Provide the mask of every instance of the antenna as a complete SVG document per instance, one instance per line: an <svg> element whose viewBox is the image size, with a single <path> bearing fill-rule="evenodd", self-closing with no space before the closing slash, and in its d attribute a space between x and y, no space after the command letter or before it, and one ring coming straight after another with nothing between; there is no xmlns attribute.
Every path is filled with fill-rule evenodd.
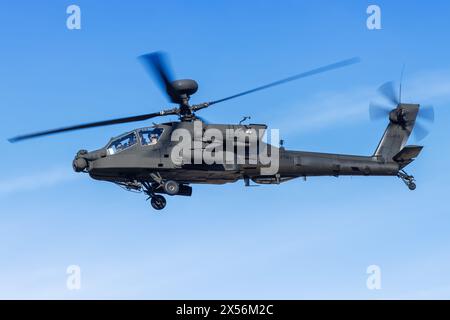
<svg viewBox="0 0 450 320"><path fill-rule="evenodd" d="M400 80L399 91L399 101L401 105L402 99L402 87L403 77L405 66L405 64L403 64L401 74Z"/></svg>
<svg viewBox="0 0 450 320"><path fill-rule="evenodd" d="M252 118L249 116L243 116L242 120L239 122L239 125L242 125L243 122Z"/></svg>

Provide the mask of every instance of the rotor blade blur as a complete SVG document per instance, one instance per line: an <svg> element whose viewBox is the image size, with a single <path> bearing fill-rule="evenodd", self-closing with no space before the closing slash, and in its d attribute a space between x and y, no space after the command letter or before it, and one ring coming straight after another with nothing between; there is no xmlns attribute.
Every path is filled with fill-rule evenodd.
<svg viewBox="0 0 450 320"><path fill-rule="evenodd" d="M426 107L421 107L419 110L418 117L429 122L434 122L435 116L434 112L434 108L431 106L424 106Z"/></svg>
<svg viewBox="0 0 450 320"><path fill-rule="evenodd" d="M169 65L167 57L165 53L157 51L152 53L142 55L137 58L142 62L142 63L149 74L151 74L164 92L168 95L171 102L178 103L179 99L172 85L172 81L174 80L173 74Z"/></svg>
<svg viewBox="0 0 450 320"><path fill-rule="evenodd" d="M361 61L359 57L356 57L349 59L338 62L314 69L283 79L264 85L239 93L217 100L211 101L206 104L211 105L229 100L249 94L255 92L263 90L272 87L277 86L282 84L311 76L329 71L358 63Z"/></svg>
<svg viewBox="0 0 450 320"><path fill-rule="evenodd" d="M385 119L388 117L391 110L388 106L372 103L370 103L369 108L369 114L370 120L374 120Z"/></svg>
<svg viewBox="0 0 450 320"><path fill-rule="evenodd" d="M394 105L396 106L400 103L398 93L395 86L395 83L392 81L386 83L379 87L378 92L390 102Z"/></svg>
<svg viewBox="0 0 450 320"><path fill-rule="evenodd" d="M155 117L171 113L163 111L161 112L153 113L142 115L128 117L95 122L71 126L55 129L49 130L18 136L8 139L9 142L13 143L28 139L40 137L65 132L83 129L105 126L117 124L133 122L146 120Z"/></svg>
<svg viewBox="0 0 450 320"><path fill-rule="evenodd" d="M416 141L419 141L423 139L429 134L429 130L427 129L422 125L416 121L413 131Z"/></svg>

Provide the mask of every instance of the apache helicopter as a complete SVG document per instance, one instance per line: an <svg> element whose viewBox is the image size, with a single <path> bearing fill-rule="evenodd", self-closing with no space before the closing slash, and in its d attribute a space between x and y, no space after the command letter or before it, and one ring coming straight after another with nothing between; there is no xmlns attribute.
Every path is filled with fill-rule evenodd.
<svg viewBox="0 0 450 320"><path fill-rule="evenodd" d="M354 64L359 62L358 58L349 59L321 67L217 100L190 105L190 98L198 89L197 82L189 79L175 80L163 53L155 52L138 57L172 102L178 107L147 114L77 125L17 136L8 140L13 142L75 130L148 120L152 118L173 115L178 116L179 120L133 130L112 138L105 147L93 151L79 150L73 161L73 169L77 172L88 173L93 179L112 182L130 191L143 192L148 196L154 209L161 210L166 206L166 200L162 194L171 195L191 196L192 190L191 184L221 184L244 180L245 186L249 186L251 181L257 184L278 184L298 177L323 176L397 176L413 191L416 187L414 177L405 172L404 168L418 156L423 147L415 145L405 145L416 124L415 132L420 140L427 134L426 129L415 122L418 115L431 123L434 119L434 112L432 108L420 108L419 104L407 104L400 101L401 89L398 95L392 81L380 87L379 92L390 102L391 106L386 106L373 103L369 107L371 119L389 118L389 123L374 153L369 156L348 155L286 150L281 144L276 146L263 141L262 137L267 126L263 124L219 124L208 124L195 113L216 104L285 83ZM278 154L278 166L275 172L261 174L268 164L258 161L239 163L234 162L210 163L192 161L195 153L205 152L209 142L214 142L216 146L226 145L231 138L235 144L236 139L227 137L227 130L243 132L244 137L257 131L261 133L257 135L257 150L266 150L269 155ZM173 155L178 143L172 137L180 128L188 133L192 143L189 150ZM251 158L248 140L244 140L240 146L244 153L244 160ZM206 137L202 134L210 129L215 129L216 134L214 139ZM236 143L231 153L237 153ZM216 139L218 133L223 135L221 139Z"/></svg>

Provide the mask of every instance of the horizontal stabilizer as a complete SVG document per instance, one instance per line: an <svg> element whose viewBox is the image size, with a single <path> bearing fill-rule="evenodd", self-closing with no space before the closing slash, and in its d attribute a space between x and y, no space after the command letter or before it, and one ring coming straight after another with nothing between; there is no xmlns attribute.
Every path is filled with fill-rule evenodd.
<svg viewBox="0 0 450 320"><path fill-rule="evenodd" d="M402 168L409 164L410 163L418 156L421 151L423 147L424 146L414 146L410 145L412 146L406 146L399 152L393 157L393 160L401 164Z"/></svg>

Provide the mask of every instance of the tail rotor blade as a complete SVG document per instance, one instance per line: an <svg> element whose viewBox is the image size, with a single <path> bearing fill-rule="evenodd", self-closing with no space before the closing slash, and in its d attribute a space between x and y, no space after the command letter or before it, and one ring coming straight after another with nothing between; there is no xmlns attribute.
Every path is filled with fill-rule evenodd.
<svg viewBox="0 0 450 320"><path fill-rule="evenodd" d="M417 122L416 121L413 132L415 137L416 141L420 141L424 139L429 133L429 130L419 123Z"/></svg>
<svg viewBox="0 0 450 320"><path fill-rule="evenodd" d="M375 121L373 120L378 120L387 118L391 109L387 106L374 103L370 103L369 108L369 114L370 120Z"/></svg>
<svg viewBox="0 0 450 320"><path fill-rule="evenodd" d="M432 106L427 106L425 107L421 107L419 110L418 116L419 118L429 122L432 123L433 123L435 118L434 109Z"/></svg>
<svg viewBox="0 0 450 320"><path fill-rule="evenodd" d="M419 141L423 139L429 134L429 129L421 122L425 121L429 123L433 123L435 118L434 109L432 106L427 106L425 107L421 107L418 114L414 129L414 134L417 141Z"/></svg>
<svg viewBox="0 0 450 320"><path fill-rule="evenodd" d="M392 81L386 83L379 87L378 92L385 98L390 102L396 106L400 103L399 99L399 95L396 89L395 85L396 84Z"/></svg>

